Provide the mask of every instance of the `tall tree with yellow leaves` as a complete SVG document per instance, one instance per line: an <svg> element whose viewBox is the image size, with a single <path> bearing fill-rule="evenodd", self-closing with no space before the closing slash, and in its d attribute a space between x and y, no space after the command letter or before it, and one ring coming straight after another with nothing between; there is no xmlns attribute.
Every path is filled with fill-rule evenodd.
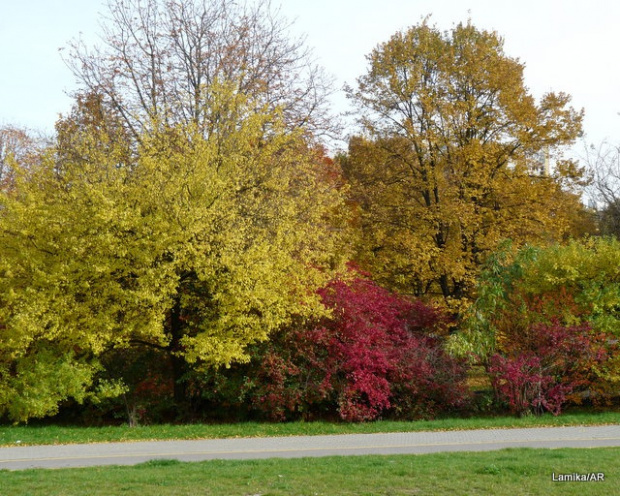
<svg viewBox="0 0 620 496"><path fill-rule="evenodd" d="M58 122L56 145L27 167L11 162L11 186L0 193L0 414L17 421L53 414L65 399L87 400L123 393L125 384L102 380L103 357L139 349L156 349L171 367L176 404L185 401L184 374L191 369L245 360L245 347L296 318L322 315L324 310L314 290L325 285L345 254L339 242L341 232L336 228L342 197L322 154L316 151L317 134L328 125L324 103L328 88L301 41L289 39L288 24L266 1L251 3L222 0L110 0L99 46L88 46L76 39L66 59L81 85L73 112Z"/></svg>
<svg viewBox="0 0 620 496"><path fill-rule="evenodd" d="M185 400L182 376L191 367L223 365L245 358L245 345L266 339L271 331L297 318L321 315L324 311L315 290L326 283L338 263L338 234L326 219L340 208L340 192L322 178L321 160L307 145L300 131L290 129L280 114L241 94L233 82L221 82L210 87L211 111L228 116L217 131L206 136L192 124L142 136L128 163L124 141L102 145L107 135L102 126L61 126L60 136L71 130L71 154L60 148L42 158L40 165L17 173L16 187L0 196L0 410L16 421L55 413L59 403L69 397L79 400L122 391L122 384L96 384L100 356L109 351L143 346L160 349L171 362L177 403Z"/></svg>
<svg viewBox="0 0 620 496"><path fill-rule="evenodd" d="M471 23L459 25L444 33L424 22L379 45L368 57L369 71L358 79L358 89L348 89L348 95L358 107L364 135L351 138L348 155L342 159L344 171L352 186L353 199L360 212L359 258L380 280L402 291L418 295L437 294L449 299L461 299L472 287L477 267L502 238L513 238L517 243L558 239L570 229L570 213L580 209L578 197L569 190L581 176L574 163L562 159L561 149L575 140L581 129L582 113L569 107L569 95L548 93L537 104L523 83L523 64L504 53L502 39L495 33L476 29ZM547 174L540 166L545 155L555 159L555 169Z"/></svg>

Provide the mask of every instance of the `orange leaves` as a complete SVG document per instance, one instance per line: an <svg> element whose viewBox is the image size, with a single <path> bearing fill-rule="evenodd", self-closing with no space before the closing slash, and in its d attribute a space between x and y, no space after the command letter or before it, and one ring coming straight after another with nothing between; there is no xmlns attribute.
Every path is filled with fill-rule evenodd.
<svg viewBox="0 0 620 496"><path fill-rule="evenodd" d="M546 96L539 107L529 93L522 77L523 63L504 54L502 41L497 33L476 29L470 22L444 33L424 22L378 46L368 58L371 64L368 73L360 78L357 91L349 90L349 96L359 107L361 119L367 138L351 138L348 157L342 162L345 175L350 182L352 197L362 209L361 236L358 258L383 282L408 293L437 295L447 299L465 297L471 292L479 265L502 239L510 238L520 243L560 240L570 229L576 206L565 189L579 179L579 171L559 166L555 176L547 177L532 172L536 165L532 158L545 147L557 152L577 137L581 126L581 114L568 107L570 99L563 94Z"/></svg>

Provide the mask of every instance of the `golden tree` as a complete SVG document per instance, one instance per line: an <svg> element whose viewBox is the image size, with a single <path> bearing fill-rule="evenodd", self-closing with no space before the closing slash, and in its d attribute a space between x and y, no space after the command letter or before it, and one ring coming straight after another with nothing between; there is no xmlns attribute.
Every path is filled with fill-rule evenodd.
<svg viewBox="0 0 620 496"><path fill-rule="evenodd" d="M249 3L220 0L110 0L100 45L90 47L76 39L65 58L81 85L73 111L57 123L56 145L27 167L11 161L11 186L0 194L0 412L17 421L55 413L60 403L71 396L79 401L123 392L123 384L102 381L102 357L128 350L156 349L171 366L176 404L187 399L182 377L192 368L222 365L245 358L246 344L266 339L271 331L292 321L325 312L314 291L328 281L345 253L340 244L341 231L335 228L343 199L317 145L317 134L328 125L324 103L327 87L300 40L288 38L288 24L264 1Z"/></svg>
<svg viewBox="0 0 620 496"><path fill-rule="evenodd" d="M580 174L574 163L561 159L561 148L572 143L581 131L582 113L569 108L569 95L548 93L537 104L523 83L523 64L503 52L503 41L496 33L479 30L469 23L444 33L424 22L379 45L368 57L369 72L358 79L358 89L348 89L348 95L358 107L365 135L351 138L348 155L342 159L343 169L352 186L353 199L360 213L359 258L378 278L393 287L415 295L439 294L448 299L464 297L471 288L477 267L502 238L513 238L517 243L561 238L570 229L570 212L581 208L577 196L570 191ZM539 168L545 154L555 159L555 169L549 175Z"/></svg>

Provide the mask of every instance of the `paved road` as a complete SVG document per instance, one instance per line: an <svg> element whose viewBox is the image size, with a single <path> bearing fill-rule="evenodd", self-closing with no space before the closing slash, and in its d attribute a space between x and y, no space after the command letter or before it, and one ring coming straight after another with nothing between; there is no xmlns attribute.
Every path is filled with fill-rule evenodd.
<svg viewBox="0 0 620 496"><path fill-rule="evenodd" d="M31 468L56 468L104 465L130 465L156 459L176 459L182 461L198 461L214 459L239 459L312 457L340 455L393 454L419 454L446 451L485 451L513 447L526 447L539 448L620 446L620 425L608 426L473 430L463 431L399 433L356 435L298 436L291 437L174 441L85 444L81 445L22 446L0 448L0 469L17 470Z"/></svg>

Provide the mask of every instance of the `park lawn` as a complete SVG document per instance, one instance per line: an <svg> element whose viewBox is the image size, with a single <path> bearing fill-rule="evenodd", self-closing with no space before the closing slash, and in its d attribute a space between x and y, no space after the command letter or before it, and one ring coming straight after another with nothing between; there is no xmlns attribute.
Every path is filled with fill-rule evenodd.
<svg viewBox="0 0 620 496"><path fill-rule="evenodd" d="M363 456L236 461L230 460L184 463L168 460L154 461L131 467L119 466L75 469L10 471L0 472L0 493L4 496L41 496L106 495L143 496L202 495L307 496L330 495L348 496L391 495L494 495L498 496L541 495L609 496L620 487L620 448L599 448L595 449L508 449L494 452L444 453L419 455ZM597 482L553 482L553 475L603 473L605 480Z"/></svg>
<svg viewBox="0 0 620 496"><path fill-rule="evenodd" d="M426 431L498 428L513 428L555 426L620 424L620 410L597 412L584 410L568 412L560 416L546 415L517 418L512 416L498 417L451 418L423 421L380 421L360 423L304 422L272 423L250 422L246 423L216 424L152 425L131 427L127 425L115 426L93 427L49 425L0 425L0 446L47 444L140 441L144 440L199 439L307 435Z"/></svg>

